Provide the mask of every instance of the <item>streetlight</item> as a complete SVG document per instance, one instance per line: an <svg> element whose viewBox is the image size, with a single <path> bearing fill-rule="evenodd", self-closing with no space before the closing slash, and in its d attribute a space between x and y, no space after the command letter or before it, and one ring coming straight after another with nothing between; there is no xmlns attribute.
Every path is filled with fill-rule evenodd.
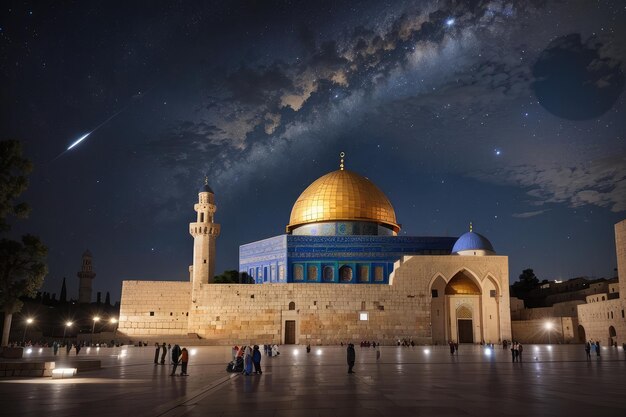
<svg viewBox="0 0 626 417"><path fill-rule="evenodd" d="M93 336L95 330L95 326L96 324L100 319L100 317L96 316L94 317L93 318L92 335Z"/></svg>
<svg viewBox="0 0 626 417"><path fill-rule="evenodd" d="M551 331L553 327L553 323L551 322L546 322L544 327L548 332L549 345L550 343L551 345Z"/></svg>
<svg viewBox="0 0 626 417"><path fill-rule="evenodd" d="M23 337L22 344L24 344L25 340L26 331L28 326L29 325L33 323L34 319L32 318L27 318L25 322Z"/></svg>
<svg viewBox="0 0 626 417"><path fill-rule="evenodd" d="M65 324L63 338L64 340L66 336L66 332L69 326L70 328L73 324L73 322L69 321L68 320Z"/></svg>

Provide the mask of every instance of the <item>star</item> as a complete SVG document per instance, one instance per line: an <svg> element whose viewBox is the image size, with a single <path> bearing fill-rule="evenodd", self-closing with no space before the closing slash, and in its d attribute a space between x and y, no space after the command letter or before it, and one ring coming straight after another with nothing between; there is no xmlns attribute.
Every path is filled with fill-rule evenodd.
<svg viewBox="0 0 626 417"><path fill-rule="evenodd" d="M454 25L455 21L455 19L453 18L448 18L445 22L446 26L450 27Z"/></svg>
<svg viewBox="0 0 626 417"><path fill-rule="evenodd" d="M494 152L496 156L500 156L501 154L501 150L499 149L495 149Z"/></svg>

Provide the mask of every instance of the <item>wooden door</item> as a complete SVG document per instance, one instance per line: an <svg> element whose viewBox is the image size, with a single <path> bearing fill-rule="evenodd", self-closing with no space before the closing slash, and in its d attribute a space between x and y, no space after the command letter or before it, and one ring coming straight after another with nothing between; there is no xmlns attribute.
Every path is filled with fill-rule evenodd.
<svg viewBox="0 0 626 417"><path fill-rule="evenodd" d="M469 319L458 319L458 337L459 343L474 343L473 334L473 320Z"/></svg>
<svg viewBox="0 0 626 417"><path fill-rule="evenodd" d="M285 323L285 344L295 344L296 342L296 324L295 320L286 320Z"/></svg>

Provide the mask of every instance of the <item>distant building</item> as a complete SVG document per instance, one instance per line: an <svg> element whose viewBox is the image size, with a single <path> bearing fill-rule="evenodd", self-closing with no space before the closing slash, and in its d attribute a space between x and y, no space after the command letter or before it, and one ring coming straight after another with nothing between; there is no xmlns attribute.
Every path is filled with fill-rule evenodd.
<svg viewBox="0 0 626 417"><path fill-rule="evenodd" d="M91 303L92 297L92 281L96 275L93 269L92 259L92 255L90 251L86 250L82 256L82 266L81 271L78 272L77 275L79 279L79 303Z"/></svg>
<svg viewBox="0 0 626 417"><path fill-rule="evenodd" d="M586 297L586 303L578 306L579 330L583 340L597 340L606 345L626 343L626 317L625 313L626 307L626 219L615 225L615 237L618 271L618 282L610 283L605 293Z"/></svg>
<svg viewBox="0 0 626 417"><path fill-rule="evenodd" d="M580 277L567 281L545 283L528 294L530 304L540 307L526 308L523 300L512 298L510 303L513 339L521 342L532 343L581 343L590 339L599 340L604 343L626 342L626 318L624 317L626 288L623 283L626 279L626 220L615 225L615 235L618 260L618 278L592 280Z"/></svg>

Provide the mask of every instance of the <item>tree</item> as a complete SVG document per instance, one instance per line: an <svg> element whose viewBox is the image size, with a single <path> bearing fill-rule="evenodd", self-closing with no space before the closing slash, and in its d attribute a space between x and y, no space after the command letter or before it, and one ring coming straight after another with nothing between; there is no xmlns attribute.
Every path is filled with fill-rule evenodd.
<svg viewBox="0 0 626 417"><path fill-rule="evenodd" d="M62 303L66 303L67 301L66 279L64 276L61 290L60 295L59 301Z"/></svg>
<svg viewBox="0 0 626 417"><path fill-rule="evenodd" d="M23 235L20 241L4 238L0 239L0 307L4 313L4 325L1 346L7 346L13 314L21 310L22 304L20 297L26 296L31 297L35 295L42 284L47 271L45 260L47 249L37 237L30 235ZM28 185L27 176L32 169L32 163L22 155L21 145L17 140L0 141L0 233L7 233L11 228L9 220L9 216L24 217L28 215L29 209L26 203L16 201Z"/></svg>
<svg viewBox="0 0 626 417"><path fill-rule="evenodd" d="M251 284L255 283L247 273L240 273L236 270L227 270L221 274L214 277L213 283L218 284L226 284L230 283L239 284L243 283L244 284Z"/></svg>
<svg viewBox="0 0 626 417"><path fill-rule="evenodd" d="M8 216L27 217L29 209L25 203L16 201L19 196L25 191L28 185L27 175L32 171L32 163L22 156L21 144L17 141L13 140L0 141L0 232L5 232L11 229L7 219Z"/></svg>
<svg viewBox="0 0 626 417"><path fill-rule="evenodd" d="M45 258L47 254L47 249L37 237L30 235L24 235L20 241L5 239L0 239L0 305L4 314L4 324L1 346L8 346L11 323L13 314L20 311L23 304L19 297L26 296L33 297L43 283L43 279L47 273Z"/></svg>
<svg viewBox="0 0 626 417"><path fill-rule="evenodd" d="M513 295L517 297L522 298L530 291L536 288L539 284L539 280L532 269L525 269L519 276L519 281L515 282L512 286L512 291Z"/></svg>

